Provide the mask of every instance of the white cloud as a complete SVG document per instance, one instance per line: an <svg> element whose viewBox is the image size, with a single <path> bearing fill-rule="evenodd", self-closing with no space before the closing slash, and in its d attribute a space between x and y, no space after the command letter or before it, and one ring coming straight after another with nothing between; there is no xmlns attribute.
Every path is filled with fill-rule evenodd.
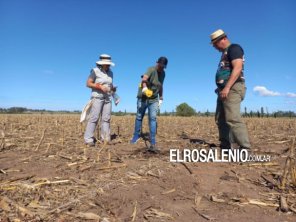
<svg viewBox="0 0 296 222"><path fill-rule="evenodd" d="M292 93L288 92L287 94L286 92L286 96L292 98L296 98L296 93Z"/></svg>
<svg viewBox="0 0 296 222"><path fill-rule="evenodd" d="M262 86L255 86L253 89L253 91L258 92L260 96L279 96L282 95L278 92L275 92L267 89L266 87Z"/></svg>
<svg viewBox="0 0 296 222"><path fill-rule="evenodd" d="M272 96L270 97L279 96L284 96L290 98L296 98L296 93L290 93L292 92L285 93L281 93L269 90L264 86L255 86L253 89L254 92L259 92L257 93L261 96Z"/></svg>

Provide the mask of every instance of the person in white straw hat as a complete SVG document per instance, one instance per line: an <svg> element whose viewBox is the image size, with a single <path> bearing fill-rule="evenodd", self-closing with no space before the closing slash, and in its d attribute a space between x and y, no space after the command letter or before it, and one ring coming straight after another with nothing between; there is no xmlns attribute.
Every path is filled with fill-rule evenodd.
<svg viewBox="0 0 296 222"><path fill-rule="evenodd" d="M100 117L101 117L101 124L100 133L101 131L100 140L103 142L110 142L110 123L111 119L112 99L112 94L116 91L116 87L113 86L113 73L110 67L115 65L111 60L111 56L103 53L100 57L99 61L96 62L96 67L92 69L87 81L86 85L92 90L91 94L92 104L89 113L88 119L84 136L85 143L91 146L95 146L96 138L95 140L94 134L96 127Z"/></svg>
<svg viewBox="0 0 296 222"><path fill-rule="evenodd" d="M231 148L231 143L237 143L240 148L250 149L251 147L246 126L244 122L242 121L240 113L240 105L245 96L246 86L245 88L244 67L244 52L241 46L237 44L232 44L229 40L226 34L222 29L218 29L210 35L211 43L216 49L222 53L216 74L216 81L217 89L214 91L218 94L215 118L219 131L220 148L227 149Z"/></svg>
<svg viewBox="0 0 296 222"><path fill-rule="evenodd" d="M100 60L96 62L96 64L101 65L108 65L115 66L115 64L111 61L111 57L110 56L106 54L102 54L101 56L100 54Z"/></svg>

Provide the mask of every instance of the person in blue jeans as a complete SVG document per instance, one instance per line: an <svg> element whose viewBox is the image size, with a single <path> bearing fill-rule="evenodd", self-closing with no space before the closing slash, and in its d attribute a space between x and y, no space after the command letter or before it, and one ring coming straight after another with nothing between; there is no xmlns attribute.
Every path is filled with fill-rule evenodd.
<svg viewBox="0 0 296 222"><path fill-rule="evenodd" d="M148 68L147 72L142 76L142 80L138 90L137 99L137 112L135 122L135 126L134 130L133 137L130 142L132 144L136 144L141 137L142 122L144 115L148 107L148 112L150 135L150 146L148 149L149 152L157 153L159 151L156 146L156 142L155 135L156 137L157 119L157 113L163 101L163 85L165 77L165 69L168 63L168 58L161 56L157 61L155 66Z"/></svg>

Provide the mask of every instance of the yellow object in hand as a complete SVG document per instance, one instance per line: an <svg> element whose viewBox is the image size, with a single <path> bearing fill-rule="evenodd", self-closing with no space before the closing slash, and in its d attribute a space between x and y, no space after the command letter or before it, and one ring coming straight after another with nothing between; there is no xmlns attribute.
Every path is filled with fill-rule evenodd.
<svg viewBox="0 0 296 222"><path fill-rule="evenodd" d="M153 91L148 89L148 90L145 91L145 94L148 98L152 96L153 95Z"/></svg>

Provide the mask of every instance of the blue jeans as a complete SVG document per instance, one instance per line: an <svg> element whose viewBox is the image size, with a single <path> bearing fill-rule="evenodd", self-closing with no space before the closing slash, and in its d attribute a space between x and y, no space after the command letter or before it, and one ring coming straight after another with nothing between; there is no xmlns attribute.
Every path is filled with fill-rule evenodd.
<svg viewBox="0 0 296 222"><path fill-rule="evenodd" d="M158 108L158 101L153 102L145 100L143 102L142 99L138 99L137 102L137 111L135 123L134 137L140 137L141 133L142 125L142 121L144 117L145 113L148 107L149 128L150 130L150 141L152 145L155 145L156 141L155 139L156 133L156 128L157 126L156 119Z"/></svg>

